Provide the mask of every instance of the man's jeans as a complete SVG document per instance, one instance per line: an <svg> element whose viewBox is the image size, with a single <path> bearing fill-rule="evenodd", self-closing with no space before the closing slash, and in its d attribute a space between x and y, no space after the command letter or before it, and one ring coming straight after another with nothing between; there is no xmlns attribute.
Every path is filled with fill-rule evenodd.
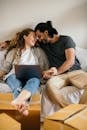
<svg viewBox="0 0 87 130"><path fill-rule="evenodd" d="M26 81L26 84L23 86L21 81L17 79L15 74L10 75L7 79L6 82L12 90L14 95L14 98L16 98L22 90L26 90L31 92L31 94L34 94L37 90L40 84L40 79L36 78L37 77L33 78L32 78Z"/></svg>

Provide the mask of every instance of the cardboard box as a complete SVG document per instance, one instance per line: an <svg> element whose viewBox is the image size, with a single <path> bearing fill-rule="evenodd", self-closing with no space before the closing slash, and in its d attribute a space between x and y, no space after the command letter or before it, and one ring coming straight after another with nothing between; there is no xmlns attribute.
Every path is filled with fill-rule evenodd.
<svg viewBox="0 0 87 130"><path fill-rule="evenodd" d="M7 94L0 94L0 113L4 113L3 112L7 114L11 117L20 122L21 124L21 130L40 130L40 95L37 94L32 97L32 99L31 103L29 107L29 115L26 117L22 116L16 109L16 107L13 107L11 104L12 99L13 101L13 97L11 93Z"/></svg>
<svg viewBox="0 0 87 130"><path fill-rule="evenodd" d="M4 93L6 94L0 93L0 111L1 109L6 110L16 110L16 107L15 107L11 105L11 101L13 100L13 96L12 93ZM40 94L34 94L32 97L31 103L30 104L29 109L33 109L31 107L35 105L38 106L40 106ZM34 109L35 109L35 108L34 107Z"/></svg>
<svg viewBox="0 0 87 130"><path fill-rule="evenodd" d="M60 110L52 115L49 116L45 119L44 124L44 130L87 130L87 105L77 104L72 104Z"/></svg>
<svg viewBox="0 0 87 130"><path fill-rule="evenodd" d="M15 120L6 114L5 113L1 113L3 114L0 114L0 130L21 130L21 124L19 123Z"/></svg>

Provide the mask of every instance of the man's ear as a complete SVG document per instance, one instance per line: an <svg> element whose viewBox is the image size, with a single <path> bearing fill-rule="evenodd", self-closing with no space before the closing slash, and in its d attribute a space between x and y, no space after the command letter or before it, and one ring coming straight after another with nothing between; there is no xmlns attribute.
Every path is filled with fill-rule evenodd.
<svg viewBox="0 0 87 130"><path fill-rule="evenodd" d="M24 35L23 38L26 39L26 35Z"/></svg>
<svg viewBox="0 0 87 130"><path fill-rule="evenodd" d="M48 31L46 31L48 30L44 31L44 33L48 35Z"/></svg>

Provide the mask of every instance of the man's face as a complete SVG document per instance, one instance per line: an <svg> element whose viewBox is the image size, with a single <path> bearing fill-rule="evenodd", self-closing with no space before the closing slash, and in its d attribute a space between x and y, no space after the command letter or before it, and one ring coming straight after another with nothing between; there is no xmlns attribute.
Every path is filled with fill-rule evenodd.
<svg viewBox="0 0 87 130"><path fill-rule="evenodd" d="M36 34L37 40L40 42L44 42L44 43L48 42L48 34L45 30L45 32L41 32L38 30L37 29Z"/></svg>

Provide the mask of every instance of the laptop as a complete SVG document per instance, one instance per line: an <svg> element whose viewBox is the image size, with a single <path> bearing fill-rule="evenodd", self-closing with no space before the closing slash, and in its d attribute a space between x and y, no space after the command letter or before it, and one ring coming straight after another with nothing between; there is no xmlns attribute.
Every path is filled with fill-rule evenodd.
<svg viewBox="0 0 87 130"><path fill-rule="evenodd" d="M26 80L36 77L37 78L41 78L42 76L42 74L41 69L39 65L15 65L15 71L16 77L20 80L26 81Z"/></svg>

